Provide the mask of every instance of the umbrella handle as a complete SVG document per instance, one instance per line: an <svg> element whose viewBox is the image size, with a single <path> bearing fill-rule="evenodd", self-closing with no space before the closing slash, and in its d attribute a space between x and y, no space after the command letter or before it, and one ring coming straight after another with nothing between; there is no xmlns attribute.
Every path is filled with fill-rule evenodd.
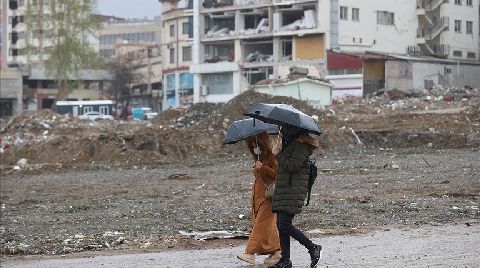
<svg viewBox="0 0 480 268"><path fill-rule="evenodd" d="M258 142L257 135L255 135L255 138L256 146L259 147ZM257 160L260 161L260 154L257 155Z"/></svg>

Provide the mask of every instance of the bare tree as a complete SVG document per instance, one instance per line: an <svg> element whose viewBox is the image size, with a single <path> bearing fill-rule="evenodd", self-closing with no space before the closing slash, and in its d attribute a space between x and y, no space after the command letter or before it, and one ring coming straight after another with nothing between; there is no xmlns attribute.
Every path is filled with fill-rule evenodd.
<svg viewBox="0 0 480 268"><path fill-rule="evenodd" d="M113 75L113 81L111 85L110 91L110 95L113 96L115 103L115 110L117 110L119 101L124 101L121 117L125 119L128 115L128 107L130 104L132 93L134 86L143 82L145 78L145 75L139 71L139 66L132 60L125 56L120 56L115 59L109 64L109 69Z"/></svg>

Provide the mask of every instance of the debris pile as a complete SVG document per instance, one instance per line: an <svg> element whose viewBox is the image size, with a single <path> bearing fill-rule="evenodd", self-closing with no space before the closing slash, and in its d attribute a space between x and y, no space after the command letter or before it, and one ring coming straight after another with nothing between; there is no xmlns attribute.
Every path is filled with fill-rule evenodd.
<svg viewBox="0 0 480 268"><path fill-rule="evenodd" d="M324 134L319 137L321 148L337 150L360 147L390 148L394 147L459 148L480 146L480 135L479 131L480 119L478 90L472 89L449 90L453 97L451 101L447 101L440 95L423 95L424 91L410 91L403 95L396 91L389 94L383 93L370 99L354 98L346 98L328 107L316 108L306 102L291 98L258 93L252 90L246 91L225 104L202 103L193 105L189 108L167 110L151 121L84 121L47 111L24 115L11 119L2 131L2 141L0 157L3 164L23 170L34 169L39 166L47 164L52 165L56 168L89 167L96 166L109 167L118 165L143 166L154 165L180 159L190 159L197 161L207 158L240 154L241 146L222 147L224 132L233 121L245 118L243 114L248 108L258 103L279 103L290 104L305 113L317 118ZM25 164L18 164L20 159L25 159Z"/></svg>

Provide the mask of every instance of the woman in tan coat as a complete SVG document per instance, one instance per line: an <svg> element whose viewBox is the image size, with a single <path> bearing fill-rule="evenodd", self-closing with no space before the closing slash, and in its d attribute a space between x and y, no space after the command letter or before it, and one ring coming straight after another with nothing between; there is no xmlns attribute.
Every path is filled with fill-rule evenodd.
<svg viewBox="0 0 480 268"><path fill-rule="evenodd" d="M236 257L251 264L255 264L255 255L271 255L265 259L265 264L275 264L280 258L280 244L278 231L276 225L276 214L272 212L272 201L271 197L267 197L266 192L269 185L274 184L278 167L278 163L273 153L269 138L265 132L246 139L246 143L251 154L255 162L253 169L253 174L255 179L252 188L252 217L253 227L249 237L245 253L240 254Z"/></svg>

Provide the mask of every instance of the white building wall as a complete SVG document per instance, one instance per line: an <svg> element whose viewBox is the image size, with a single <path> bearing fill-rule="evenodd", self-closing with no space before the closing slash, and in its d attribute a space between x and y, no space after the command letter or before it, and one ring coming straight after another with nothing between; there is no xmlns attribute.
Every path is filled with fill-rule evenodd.
<svg viewBox="0 0 480 268"><path fill-rule="evenodd" d="M449 16L449 30L442 33L440 38L442 44L447 44L450 46L449 57L451 59L467 59L467 52L474 52L477 60L480 59L479 37L480 33L479 30L480 0L472 0L473 4L472 6L467 6L465 1L462 0L462 5L455 5L455 1L451 0L441 6L441 16ZM472 34L467 34L467 21L473 21L473 30ZM455 32L455 20L461 20L461 32ZM454 51L462 51L462 57L453 56Z"/></svg>
<svg viewBox="0 0 480 268"><path fill-rule="evenodd" d="M416 39L416 30L418 26L418 19L416 13L416 0L403 0L400 2L396 0L339 0L339 7L344 6L348 8L348 13L347 20L339 19L339 40L341 51L360 52L370 51L386 53L406 54L408 46L415 45ZM377 23L377 11L386 11L394 13L394 25L385 25ZM352 8L359 8L359 21L352 21Z"/></svg>
<svg viewBox="0 0 480 268"><path fill-rule="evenodd" d="M437 85L442 84L446 87L462 87L466 85L477 87L480 85L480 66L476 65L463 65L457 64L457 65L434 63L429 63L415 62L412 67L413 81L413 88L424 88L424 80L432 80Z"/></svg>

